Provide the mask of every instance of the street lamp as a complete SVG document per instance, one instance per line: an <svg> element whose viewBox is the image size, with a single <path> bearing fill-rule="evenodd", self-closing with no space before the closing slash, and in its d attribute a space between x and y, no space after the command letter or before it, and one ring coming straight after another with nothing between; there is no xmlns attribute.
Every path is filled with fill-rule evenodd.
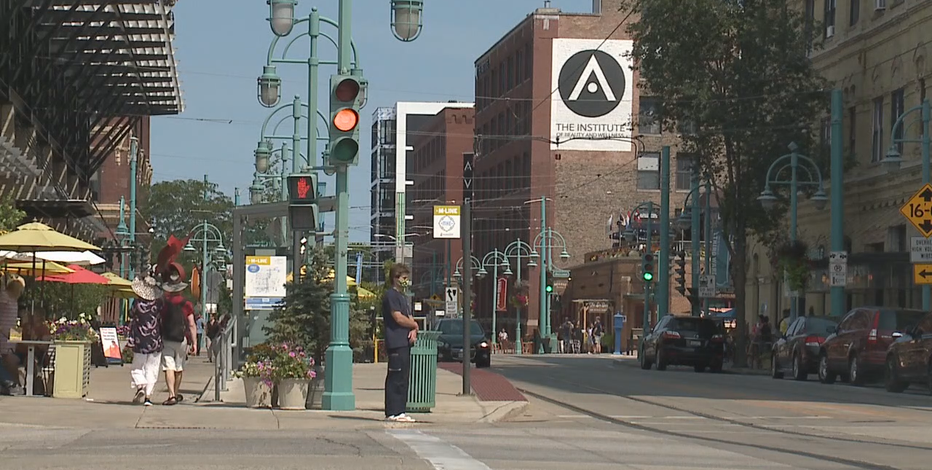
<svg viewBox="0 0 932 470"><path fill-rule="evenodd" d="M771 189L771 185L786 185L790 187L790 242L795 243L797 239L798 211L798 198L800 186L818 188L811 198L817 210L823 210L828 200L825 194L821 172L813 160L798 153L798 145L793 142L788 145L790 153L777 158L768 169L765 180L765 187L758 198L765 210L772 207L777 198ZM791 300L791 321L795 321L798 314L798 294ZM779 179L780 174L786 169L790 169L790 180ZM799 170L804 172L808 180L799 181ZM804 165L800 167L800 159ZM778 164L784 165L778 168Z"/></svg>
<svg viewBox="0 0 932 470"><path fill-rule="evenodd" d="M271 143L267 141L260 141L257 146L254 152L255 162L255 168L258 173L267 173L269 166L269 158L272 152Z"/></svg>
<svg viewBox="0 0 932 470"><path fill-rule="evenodd" d="M892 140L890 149L881 163L886 170L891 172L898 170L903 160L897 147L903 143L921 143L922 180L924 185L932 182L932 165L930 153L930 121L932 121L932 110L930 110L930 103L928 99L924 99L921 104L906 111L896 120L891 129ZM922 126L920 139L909 139L904 137L897 137L897 130L902 136L906 117L920 111L919 121ZM922 285L922 309L926 311L932 309L932 286ZM912 124L916 123L915 119Z"/></svg>
<svg viewBox="0 0 932 470"><path fill-rule="evenodd" d="M534 249L531 253L532 259L536 259L538 250L541 258L540 281L540 321L542 325L542 338L548 338L551 351L556 343L556 337L552 330L551 319L551 307L552 293L545 291L547 273L554 272L552 249L561 247L560 259L566 261L570 256L566 249L567 245L565 238L558 232L551 227L545 226L530 245Z"/></svg>
<svg viewBox="0 0 932 470"><path fill-rule="evenodd" d="M415 40L419 35L422 29L422 20L423 0L391 0L391 24L393 35L401 41L408 42Z"/></svg>
<svg viewBox="0 0 932 470"><path fill-rule="evenodd" d="M518 287L522 285L522 257L528 258L527 266L531 268L537 267L536 257L532 256L533 249L530 245L519 239L517 239L507 246L504 251L506 258L516 257L516 268L517 272L515 284L516 297L520 291ZM516 308L515 347L515 354L521 354L523 350L522 341L521 314L520 302L518 302ZM510 267L507 267L505 274L510 275Z"/></svg>
<svg viewBox="0 0 932 470"><path fill-rule="evenodd" d="M507 274L510 274L510 264L504 252L500 251L496 248L484 256L482 260L482 268L479 274L487 273L486 268L491 267L493 274L493 281L492 285L493 289L492 326L492 330L491 339L493 346L497 344L497 318L499 295L497 283L498 283L499 266L505 267ZM505 294L507 299L507 291Z"/></svg>
<svg viewBox="0 0 932 470"><path fill-rule="evenodd" d="M257 80L257 94L259 102L262 106L269 108L276 106L279 102L281 97L281 79L277 74L275 65L267 65L263 67L263 72Z"/></svg>
<svg viewBox="0 0 932 470"><path fill-rule="evenodd" d="M270 7L270 16L269 20L272 31L276 36L283 37L290 34L294 26L295 10L296 0L268 0L267 3Z"/></svg>

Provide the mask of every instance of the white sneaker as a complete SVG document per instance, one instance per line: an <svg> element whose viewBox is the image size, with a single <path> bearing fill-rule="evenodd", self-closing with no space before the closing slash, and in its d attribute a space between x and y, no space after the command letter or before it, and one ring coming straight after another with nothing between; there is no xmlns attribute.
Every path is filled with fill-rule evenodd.
<svg viewBox="0 0 932 470"><path fill-rule="evenodd" d="M399 422L412 423L417 421L413 418L403 413L398 415L388 417L387 420L390 421L395 422Z"/></svg>

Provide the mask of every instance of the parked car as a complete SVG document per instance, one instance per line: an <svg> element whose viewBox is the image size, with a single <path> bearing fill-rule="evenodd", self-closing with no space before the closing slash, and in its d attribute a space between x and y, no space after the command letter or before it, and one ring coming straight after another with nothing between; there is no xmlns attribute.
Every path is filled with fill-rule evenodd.
<svg viewBox="0 0 932 470"><path fill-rule="evenodd" d="M464 356L463 337L463 329L464 323L462 319L440 319L433 328L441 333L438 342L438 359L442 361L462 361ZM490 339L480 324L476 320L471 320L470 325L471 346L469 353L471 362L475 363L478 368L489 367L491 358Z"/></svg>
<svg viewBox="0 0 932 470"><path fill-rule="evenodd" d="M854 385L858 385L881 378L885 369L888 349L896 337L903 334L908 326L915 326L926 312L917 310L883 307L857 307L844 316L833 334L828 337L820 348L819 378L822 383L829 384L834 383L839 376Z"/></svg>
<svg viewBox="0 0 932 470"><path fill-rule="evenodd" d="M660 320L652 331L644 338L638 358L642 369L649 370L654 363L659 371L665 370L668 365L680 365L693 366L696 372L703 372L707 368L714 372L720 372L723 364L725 340L721 322L710 318L688 317L679 317L672 315L667 315Z"/></svg>
<svg viewBox="0 0 932 470"><path fill-rule="evenodd" d="M932 312L919 319L917 326L910 326L906 328L904 334L895 339L887 352L887 356L885 376L885 386L888 391L896 393L904 391L909 385L918 383L927 385L932 393Z"/></svg>
<svg viewBox="0 0 932 470"><path fill-rule="evenodd" d="M809 373L818 370L820 348L826 338L834 332L838 324L838 318L820 317L800 317L789 325L787 333L781 336L774 344L772 352L772 376L776 379L783 378L785 371L789 368L794 379L802 381L807 379Z"/></svg>

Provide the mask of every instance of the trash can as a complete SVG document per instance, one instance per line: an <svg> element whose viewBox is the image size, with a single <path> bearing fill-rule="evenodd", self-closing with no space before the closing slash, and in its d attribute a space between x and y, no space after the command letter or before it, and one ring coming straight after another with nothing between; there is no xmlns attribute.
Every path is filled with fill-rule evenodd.
<svg viewBox="0 0 932 470"><path fill-rule="evenodd" d="M419 412L423 413L430 412L435 405L436 395L437 359L438 355L437 346L437 341L440 335L440 331L422 331L417 334L417 339L411 350L411 357L408 398L406 412Z"/></svg>

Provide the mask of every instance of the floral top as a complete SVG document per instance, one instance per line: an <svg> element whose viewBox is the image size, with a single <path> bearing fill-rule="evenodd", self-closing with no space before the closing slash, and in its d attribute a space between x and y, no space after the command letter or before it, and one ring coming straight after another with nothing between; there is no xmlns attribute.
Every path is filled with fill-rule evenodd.
<svg viewBox="0 0 932 470"><path fill-rule="evenodd" d="M130 332L128 340L133 352L137 354L149 354L161 352L163 348L163 343L161 333L161 319L160 315L161 311L161 302L158 300L150 300L137 299L134 303L131 314L131 319Z"/></svg>

